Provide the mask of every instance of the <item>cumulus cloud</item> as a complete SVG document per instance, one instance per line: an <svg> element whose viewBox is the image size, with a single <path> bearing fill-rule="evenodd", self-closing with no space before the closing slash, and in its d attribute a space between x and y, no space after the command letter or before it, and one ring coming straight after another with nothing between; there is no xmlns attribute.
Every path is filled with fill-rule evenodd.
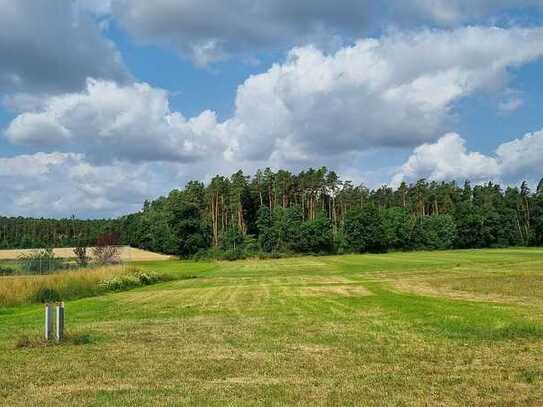
<svg viewBox="0 0 543 407"><path fill-rule="evenodd" d="M215 114L207 111L187 121L180 113L170 111L167 92L142 83L137 83L123 86L107 81L88 80L86 91L79 93L73 93L47 97L41 101L41 108L33 112L26 112L19 115L11 122L5 133L7 137L12 143L34 146L38 145L61 146L87 153L95 161L109 161L119 159L127 161L173 161L184 162L207 158L209 154L221 150L221 140L215 136L217 127ZM17 100L13 99L11 104L17 106Z"/></svg>
<svg viewBox="0 0 543 407"><path fill-rule="evenodd" d="M523 137L500 145L495 152L503 175L513 177L529 177L529 175L543 177L542 165L543 155L543 129L536 132L527 134Z"/></svg>
<svg viewBox="0 0 543 407"><path fill-rule="evenodd" d="M455 103L461 99L479 92L499 90L507 83L508 69L539 58L543 55L543 29L508 29L471 27L448 31L421 31L413 33L395 34L377 39L362 40L333 54L326 54L311 46L293 49L285 63L274 65L268 72L250 77L238 90L235 116L223 124L231 136L230 149L232 155L252 159L263 159L280 155L290 160L303 160L319 154L337 154L349 151L359 151L376 147L410 147L432 140L450 120Z"/></svg>
<svg viewBox="0 0 543 407"><path fill-rule="evenodd" d="M401 168L399 172L393 178L392 185L398 185L403 181L412 182L421 178L426 178L432 180L467 179L471 179L475 181L491 179L497 177L500 173L499 165L495 158L489 157L476 152L468 152L465 146L465 141L459 134L451 133L440 138L436 143L428 144L424 144L416 148L405 164Z"/></svg>
<svg viewBox="0 0 543 407"><path fill-rule="evenodd" d="M436 143L422 145L416 148L413 153L394 176L392 182L395 186L399 185L402 181L413 182L421 178L432 180L448 180L453 179L460 180L469 179L476 182L493 181L517 182L521 180L528 180L534 183L538 181L538 177L542 177L541 168L541 159L543 155L543 130L527 134L510 142L499 145L493 157L466 150L465 141L460 135L453 133L443 136Z"/></svg>
<svg viewBox="0 0 543 407"><path fill-rule="evenodd" d="M182 1L162 0L111 0L112 13L127 31L142 42L167 45L177 50L181 54L189 57L201 66L221 59L230 54L256 50L260 51L301 45L337 35L343 38L353 39L372 31L392 26L406 27L414 22L449 26L468 21L472 22L507 9L522 9L526 7L542 7L540 0L419 0L395 2L394 7L384 7L374 0L298 0L294 2L290 0L189 0ZM95 2L100 0L86 0Z"/></svg>
<svg viewBox="0 0 543 407"><path fill-rule="evenodd" d="M215 113L208 111L190 119L170 110L167 92L142 83L120 85L107 81L89 80L85 91L46 98L39 103L21 98L23 105L33 104L35 110L22 113L13 120L5 132L12 143L32 145L42 144L59 145L72 144L95 159L108 160L170 161L187 162L208 159L211 155L234 162L244 161L307 162L324 155L331 156L382 147L412 147L433 140L449 121L456 101L479 92L501 90L507 82L509 68L522 65L543 56L543 29L509 29L470 27L449 31L430 30L393 34L377 39L361 40L330 55L312 46L293 49L284 63L275 65L266 72L250 77L237 89L235 114L227 120L218 123ZM11 98L11 106L17 109L18 98Z"/></svg>
<svg viewBox="0 0 543 407"><path fill-rule="evenodd" d="M53 152L55 153L38 153L31 155L23 155L7 158L0 158L0 193L2 197L0 208L2 214L17 216L23 215L34 216L69 216L73 214L80 216L113 216L140 209L144 199L153 198L177 185L175 181L176 172L171 168L167 168L157 164L133 164L117 162L106 165L97 165L90 162L81 154Z"/></svg>
<svg viewBox="0 0 543 407"><path fill-rule="evenodd" d="M129 76L119 53L112 42L103 37L99 27L93 18L80 14L71 1L63 0L0 0L0 77L0 91L9 92L13 91L54 92L81 89L87 77L104 78L119 81L125 81Z"/></svg>

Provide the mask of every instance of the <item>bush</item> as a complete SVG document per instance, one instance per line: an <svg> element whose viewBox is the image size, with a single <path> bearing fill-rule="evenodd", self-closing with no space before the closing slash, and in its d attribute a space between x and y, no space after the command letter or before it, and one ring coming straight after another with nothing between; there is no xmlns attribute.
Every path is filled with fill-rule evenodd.
<svg viewBox="0 0 543 407"><path fill-rule="evenodd" d="M47 287L42 287L38 289L38 290L35 294L34 298L34 302L42 303L59 302L62 300L60 293L54 289Z"/></svg>
<svg viewBox="0 0 543 407"><path fill-rule="evenodd" d="M383 220L378 211L375 207L371 206L370 207L357 209L351 211L347 214L344 227L345 239L349 248L355 252L361 253L370 252L378 253L387 251L385 230L383 224Z"/></svg>
<svg viewBox="0 0 543 407"><path fill-rule="evenodd" d="M100 265L115 264L120 263L120 255L119 248L114 246L98 246L92 249L92 255L96 263Z"/></svg>
<svg viewBox="0 0 543 407"><path fill-rule="evenodd" d="M83 246L80 245L73 250L76 257L77 264L81 267L86 267L88 264L90 259L87 253L87 247Z"/></svg>
<svg viewBox="0 0 543 407"><path fill-rule="evenodd" d="M136 274L135 274L139 280L141 285L151 285L157 283L161 281L161 278L159 274L151 272L143 273L145 272L136 272Z"/></svg>
<svg viewBox="0 0 543 407"><path fill-rule="evenodd" d="M117 276L110 279L109 280L105 280L100 283L100 287L108 291L121 291L140 286L141 285L140 281L138 277L134 275L127 275L125 276Z"/></svg>
<svg viewBox="0 0 543 407"><path fill-rule="evenodd" d="M333 251L333 235L330 221L326 217L321 215L312 221L305 221L300 225L298 239L290 242L290 248L295 251L301 253L312 253L314 254L329 253Z"/></svg>
<svg viewBox="0 0 543 407"><path fill-rule="evenodd" d="M389 208L384 211L383 216L383 227L388 248L394 250L403 250L410 249L410 242L413 230L416 222L416 218L410 215L409 211L404 208Z"/></svg>
<svg viewBox="0 0 543 407"><path fill-rule="evenodd" d="M418 219L414 228L411 243L416 250L444 250L452 248L457 236L457 229L453 218L449 215L433 215Z"/></svg>
<svg viewBox="0 0 543 407"><path fill-rule="evenodd" d="M100 284L100 287L108 291L121 291L142 286L152 285L161 281L161 278L159 274L150 272L142 272L136 271L128 274L116 276L110 279L102 281Z"/></svg>
<svg viewBox="0 0 543 407"><path fill-rule="evenodd" d="M15 274L16 274L17 271L15 269L5 266L0 265L0 276L11 276Z"/></svg>

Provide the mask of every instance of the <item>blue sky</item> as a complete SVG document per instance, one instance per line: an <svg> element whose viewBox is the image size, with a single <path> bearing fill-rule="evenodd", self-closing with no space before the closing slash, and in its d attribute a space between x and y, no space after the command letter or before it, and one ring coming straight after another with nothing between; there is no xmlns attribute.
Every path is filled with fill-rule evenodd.
<svg viewBox="0 0 543 407"><path fill-rule="evenodd" d="M71 3L59 0L0 0L0 93L0 213L6 215L103 217L137 211L143 200L156 197L192 179L207 180L216 173L227 175L241 168L249 173L266 166L296 170L323 165L336 170L345 178L374 187L384 183L414 182L418 178L482 182L494 181L512 185L525 179L534 185L543 175L539 169L543 151L543 75L543 4L538 0L406 1L383 10L370 1L282 1L158 0L152 4L143 0L76 0Z"/></svg>

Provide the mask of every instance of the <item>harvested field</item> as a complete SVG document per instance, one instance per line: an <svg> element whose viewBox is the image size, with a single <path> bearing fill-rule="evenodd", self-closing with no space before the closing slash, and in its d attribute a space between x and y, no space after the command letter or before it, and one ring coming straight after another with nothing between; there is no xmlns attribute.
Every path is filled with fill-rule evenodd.
<svg viewBox="0 0 543 407"><path fill-rule="evenodd" d="M171 256L164 255L130 247L125 246L120 248L120 254L121 260L126 262L137 261L159 261L170 260ZM16 260L22 256L30 254L33 250L29 249L22 249L18 250L0 250L0 260ZM53 250L56 257L69 259L72 258L76 258L72 248L55 248Z"/></svg>
<svg viewBox="0 0 543 407"><path fill-rule="evenodd" d="M96 297L66 301L67 328L76 340L64 344L44 347L32 345L43 328L43 307L35 304L0 308L0 406L52 405L308 406L543 406L543 312L542 293L543 249L518 249L401 253L297 258L263 261L211 262L162 261L141 263L135 267L170 278L169 282ZM31 346L17 347L28 336ZM87 338L85 343L77 345L77 338Z"/></svg>

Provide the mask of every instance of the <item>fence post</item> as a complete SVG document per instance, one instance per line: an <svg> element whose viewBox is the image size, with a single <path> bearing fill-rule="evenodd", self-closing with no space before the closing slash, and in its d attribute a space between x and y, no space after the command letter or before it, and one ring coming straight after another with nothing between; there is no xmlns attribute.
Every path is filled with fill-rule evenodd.
<svg viewBox="0 0 543 407"><path fill-rule="evenodd" d="M50 303L46 303L48 304L45 304L45 340L48 341L51 339L53 325L52 316L52 307Z"/></svg>
<svg viewBox="0 0 543 407"><path fill-rule="evenodd" d="M61 304L57 304L56 311L56 318L57 316L56 325L56 338L57 342L59 342L63 340L64 336L64 321L65 317L64 310L64 302L59 303Z"/></svg>

